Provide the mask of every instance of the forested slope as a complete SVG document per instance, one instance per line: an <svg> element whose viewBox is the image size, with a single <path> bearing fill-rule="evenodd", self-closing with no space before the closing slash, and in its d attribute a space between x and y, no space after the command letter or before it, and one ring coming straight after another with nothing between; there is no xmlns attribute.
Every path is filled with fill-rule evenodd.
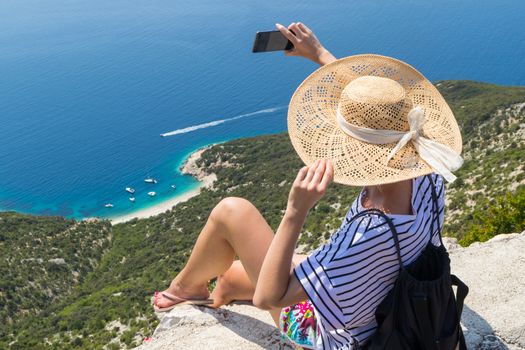
<svg viewBox="0 0 525 350"><path fill-rule="evenodd" d="M0 223L2 257L3 271L9 271L9 277L0 279L0 302L5 303L6 290L15 290L11 295L19 295L18 289L35 290L13 303L1 305L2 317L16 321L5 326L0 346L15 349L116 349L136 346L153 331L157 322L148 303L154 290L164 288L184 264L199 232L212 208L225 196L239 196L247 198L257 206L273 228L277 227L282 215L291 183L302 164L293 150L286 133L238 140L215 146L204 152L198 163L204 171L216 173L217 177L214 187L160 215L148 219L136 220L110 227L108 223L77 223L59 218L39 218L16 214L3 214ZM459 237L464 244L477 240L486 240L492 235L522 230L525 223L523 216L525 200L523 160L525 156L525 87L505 87L466 81L443 81L436 84L453 108L464 135L465 166L457 173L461 179L448 189L446 234ZM300 241L300 247L306 251L319 245L335 231L359 189L334 184L310 214ZM30 262L42 280L33 287L24 265L26 259L41 256L43 261ZM50 274L49 259L63 258L71 267L61 275ZM56 278L64 282L58 284L58 299L41 296L42 284L54 285ZM32 241L41 221L48 227L42 235L57 238L44 245ZM73 232L71 238L82 249L72 252L59 237L69 237L69 229ZM75 234L75 227L85 231L83 235ZM42 249L42 253L33 253L34 246ZM74 271L82 271L76 281Z"/></svg>

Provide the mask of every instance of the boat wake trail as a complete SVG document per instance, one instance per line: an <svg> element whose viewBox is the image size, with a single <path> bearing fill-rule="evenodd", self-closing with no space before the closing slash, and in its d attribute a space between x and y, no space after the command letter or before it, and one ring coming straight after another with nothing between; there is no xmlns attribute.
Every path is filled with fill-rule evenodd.
<svg viewBox="0 0 525 350"><path fill-rule="evenodd" d="M249 117L257 115L262 114L272 113L285 108L288 106L279 106L277 107L270 108L248 113L239 115L234 117L217 120L206 123L191 126L160 134L163 137L170 136L187 133L197 130L211 127L242 118Z"/></svg>

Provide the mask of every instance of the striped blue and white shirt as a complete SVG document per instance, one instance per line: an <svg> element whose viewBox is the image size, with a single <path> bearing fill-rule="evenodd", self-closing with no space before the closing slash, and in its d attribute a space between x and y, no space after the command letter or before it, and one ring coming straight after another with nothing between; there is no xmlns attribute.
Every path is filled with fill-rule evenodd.
<svg viewBox="0 0 525 350"><path fill-rule="evenodd" d="M356 349L356 345L365 343L376 331L377 327L374 315L378 305L393 287L399 271L399 267L393 235L385 219L372 213L353 219L356 214L363 211L361 193L356 199L349 210L339 230L333 234L328 242L316 250L293 270L314 306L319 334L316 349ZM403 264L407 265L416 259L429 241L431 218L435 218L432 240L433 245L440 245L438 226L442 225L444 218L444 184L441 176L432 174L436 189L438 201L438 215L432 216L432 204L431 185L428 177L422 176L412 180L412 215L399 215L387 214L392 220L398 234Z"/></svg>

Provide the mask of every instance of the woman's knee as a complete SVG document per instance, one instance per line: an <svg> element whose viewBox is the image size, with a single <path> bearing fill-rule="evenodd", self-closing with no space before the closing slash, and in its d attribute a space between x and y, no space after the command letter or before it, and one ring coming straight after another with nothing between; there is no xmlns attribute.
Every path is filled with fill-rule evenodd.
<svg viewBox="0 0 525 350"><path fill-rule="evenodd" d="M248 215L258 213L258 212L254 205L249 201L243 198L237 197L227 197L223 199L215 206L210 215L212 219L222 222L233 219L245 217Z"/></svg>

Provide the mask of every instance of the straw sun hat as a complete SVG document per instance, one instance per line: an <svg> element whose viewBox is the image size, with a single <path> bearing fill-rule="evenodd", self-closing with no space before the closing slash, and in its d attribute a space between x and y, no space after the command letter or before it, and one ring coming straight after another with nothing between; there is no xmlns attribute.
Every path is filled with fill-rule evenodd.
<svg viewBox="0 0 525 350"><path fill-rule="evenodd" d="M288 111L288 130L293 145L302 160L309 165L317 159L331 159L334 165L334 181L343 184L360 186L384 184L409 179L434 172L441 174L449 183L456 179L452 173L462 165L462 141L459 127L451 110L438 90L420 73L408 64L390 57L375 55L357 55L338 60L320 68L306 78L293 94Z"/></svg>

